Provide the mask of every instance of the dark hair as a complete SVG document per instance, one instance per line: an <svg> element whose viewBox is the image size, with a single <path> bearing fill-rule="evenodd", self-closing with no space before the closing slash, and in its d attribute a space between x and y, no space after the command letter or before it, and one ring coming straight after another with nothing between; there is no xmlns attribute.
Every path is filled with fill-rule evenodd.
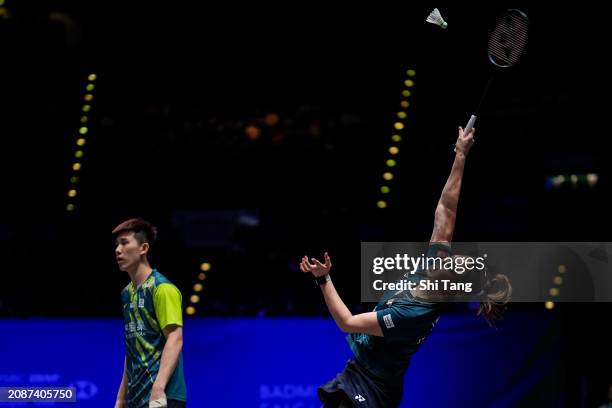
<svg viewBox="0 0 612 408"><path fill-rule="evenodd" d="M482 315L489 325L489 326L494 328L496 326L495 321L501 319L506 308L505 306L510 300L512 292L512 287L507 276L502 274L497 274L485 283L483 294L479 297L480 303L477 314Z"/></svg>
<svg viewBox="0 0 612 408"><path fill-rule="evenodd" d="M141 218L133 218L123 222L114 228L112 232L113 237L115 238L122 233L129 232L133 232L135 237L139 244L146 242L151 245L155 240L157 235L157 228L147 221Z"/></svg>

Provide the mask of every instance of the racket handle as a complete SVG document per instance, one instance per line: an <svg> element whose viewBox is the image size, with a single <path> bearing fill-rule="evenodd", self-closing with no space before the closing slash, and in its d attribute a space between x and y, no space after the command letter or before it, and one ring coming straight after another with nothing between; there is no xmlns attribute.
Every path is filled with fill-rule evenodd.
<svg viewBox="0 0 612 408"><path fill-rule="evenodd" d="M467 124L464 129L464 134L467 134L473 127L477 117L475 115L471 115L471 116Z"/></svg>
<svg viewBox="0 0 612 408"><path fill-rule="evenodd" d="M467 124L464 129L464 134L467 134L473 127L475 123L477 116L473 115L472 114ZM456 148L454 150L456 153Z"/></svg>

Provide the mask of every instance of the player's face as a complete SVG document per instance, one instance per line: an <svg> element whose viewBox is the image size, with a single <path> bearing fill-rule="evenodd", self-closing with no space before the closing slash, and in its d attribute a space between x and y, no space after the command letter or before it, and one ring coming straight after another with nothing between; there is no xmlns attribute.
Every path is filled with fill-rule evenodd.
<svg viewBox="0 0 612 408"><path fill-rule="evenodd" d="M120 270L127 271L137 266L144 252L143 244L139 244L133 232L126 232L119 235L116 240L116 246L115 253L117 262Z"/></svg>

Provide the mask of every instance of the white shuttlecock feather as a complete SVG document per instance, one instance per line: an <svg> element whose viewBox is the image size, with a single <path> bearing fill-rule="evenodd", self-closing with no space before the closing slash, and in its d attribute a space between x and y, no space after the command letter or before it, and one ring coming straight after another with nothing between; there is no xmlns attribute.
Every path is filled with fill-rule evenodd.
<svg viewBox="0 0 612 408"><path fill-rule="evenodd" d="M444 20L439 11L436 7L429 15L425 21L439 26L443 29L446 29L448 25Z"/></svg>

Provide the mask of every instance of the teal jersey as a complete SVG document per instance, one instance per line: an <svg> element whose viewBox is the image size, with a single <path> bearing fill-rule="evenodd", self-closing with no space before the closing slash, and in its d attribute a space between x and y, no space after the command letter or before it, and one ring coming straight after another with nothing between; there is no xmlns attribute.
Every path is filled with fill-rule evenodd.
<svg viewBox="0 0 612 408"><path fill-rule="evenodd" d="M431 332L440 317L443 307L442 303L432 303L421 301L413 297L409 290L404 291L389 291L384 294L374 310L383 333L384 337L379 337L361 333L354 333L347 336L347 340L358 362L375 378L390 385L401 385L411 357L417 350L422 342ZM427 257L451 255L451 251L448 246L439 244L431 244L428 251ZM408 280L417 281L425 277L425 271L420 270L411 276L407 276Z"/></svg>
<svg viewBox="0 0 612 408"><path fill-rule="evenodd" d="M125 338L128 387L127 396L129 408L139 408L148 407L151 390L159 370L162 352L165 346L166 340L162 330L169 325L183 326L182 315L182 300L180 292L167 278L154 269L144 282L136 289L131 282L123 290L121 294L125 327ZM186 389L183 371L182 352L181 352L174 372L169 380L165 390L167 399L186 401Z"/></svg>

